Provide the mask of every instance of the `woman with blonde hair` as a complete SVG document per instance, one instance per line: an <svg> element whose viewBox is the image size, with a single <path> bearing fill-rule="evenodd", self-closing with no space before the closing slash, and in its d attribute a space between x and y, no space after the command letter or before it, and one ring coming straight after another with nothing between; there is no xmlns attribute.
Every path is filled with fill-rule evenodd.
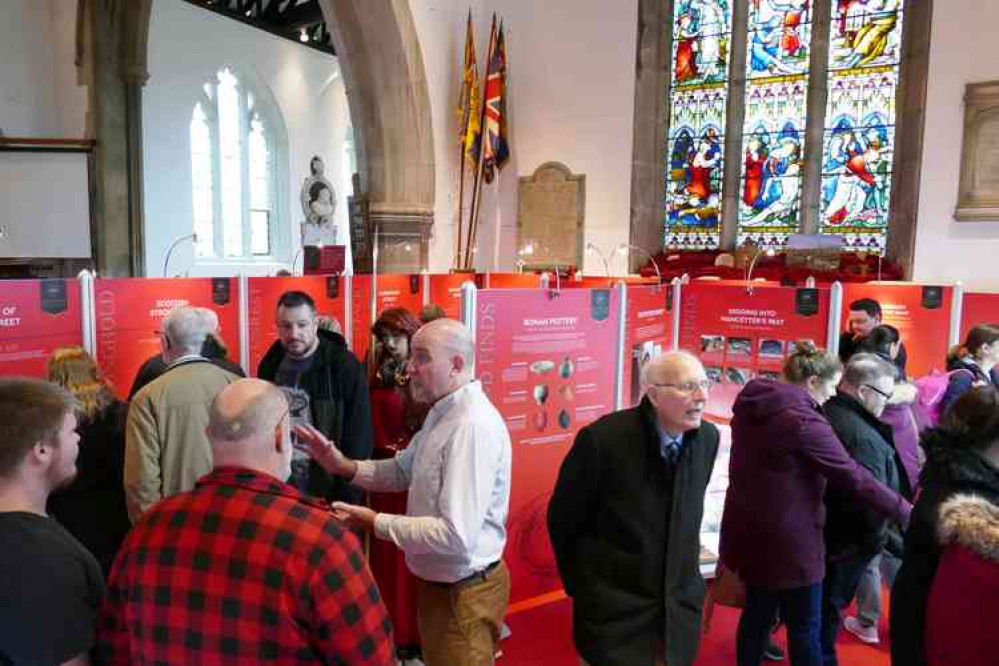
<svg viewBox="0 0 999 666"><path fill-rule="evenodd" d="M50 497L47 510L95 556L107 576L120 545L130 527L126 509L123 486L124 446L127 404L117 399L110 384L90 355L82 347L62 347L53 352L48 363L48 380L70 391L79 403L78 430L80 436L77 475L70 485Z"/></svg>

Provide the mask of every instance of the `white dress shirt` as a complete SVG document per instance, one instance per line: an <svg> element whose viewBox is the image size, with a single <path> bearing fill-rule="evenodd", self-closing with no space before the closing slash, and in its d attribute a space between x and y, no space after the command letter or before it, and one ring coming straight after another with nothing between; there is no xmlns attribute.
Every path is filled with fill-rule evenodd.
<svg viewBox="0 0 999 666"><path fill-rule="evenodd" d="M358 461L358 471L351 482L369 491L409 491L406 516L378 514L375 520L375 536L394 543L404 551L408 568L416 577L435 582L455 582L483 569L501 558L505 544L511 480L511 441L502 417L483 392L480 382L472 381L437 402L430 411L422 428L413 438L409 446L390 460Z"/></svg>

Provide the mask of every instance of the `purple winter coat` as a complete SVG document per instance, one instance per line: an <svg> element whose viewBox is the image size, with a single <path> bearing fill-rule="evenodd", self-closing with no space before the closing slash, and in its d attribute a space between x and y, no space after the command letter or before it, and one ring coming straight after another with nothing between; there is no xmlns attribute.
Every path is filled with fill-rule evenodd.
<svg viewBox="0 0 999 666"><path fill-rule="evenodd" d="M921 466L919 458L919 430L910 404L889 403L885 407L880 419L892 428L895 448L904 469L902 470L908 478L910 488L915 492Z"/></svg>
<svg viewBox="0 0 999 666"><path fill-rule="evenodd" d="M824 495L827 481L852 494L892 519L906 524L911 507L901 496L880 484L848 455L815 401L803 387L764 379L751 380L739 395L733 408L732 435L729 481L721 529L720 557L725 566L739 573L747 584L773 590L793 589L819 583L825 576L825 550L823 532L825 521Z"/></svg>

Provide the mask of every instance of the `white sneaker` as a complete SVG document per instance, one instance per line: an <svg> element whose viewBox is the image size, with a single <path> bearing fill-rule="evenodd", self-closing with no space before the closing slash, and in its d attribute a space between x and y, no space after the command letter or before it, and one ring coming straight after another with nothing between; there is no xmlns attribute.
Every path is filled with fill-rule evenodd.
<svg viewBox="0 0 999 666"><path fill-rule="evenodd" d="M876 645L880 643L877 627L874 625L868 626L864 624L856 617L851 616L846 618L843 623L843 628L862 642L871 645Z"/></svg>

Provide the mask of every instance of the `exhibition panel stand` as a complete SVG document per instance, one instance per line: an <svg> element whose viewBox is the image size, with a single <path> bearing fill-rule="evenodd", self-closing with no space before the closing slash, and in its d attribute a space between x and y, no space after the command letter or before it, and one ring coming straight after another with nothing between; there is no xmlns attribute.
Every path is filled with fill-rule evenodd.
<svg viewBox="0 0 999 666"><path fill-rule="evenodd" d="M700 357L711 384L705 418L716 424L721 434L718 456L706 494L701 534L702 551L701 560L705 573L713 569L717 558L720 526L727 488L731 438L730 423L734 401L747 382L754 377L778 378L784 362L797 340L810 339L820 346L824 345L828 336L833 289L783 287L770 283L735 281L695 281L682 286L678 307L679 347Z"/></svg>
<svg viewBox="0 0 999 666"><path fill-rule="evenodd" d="M999 324L999 294L981 293L971 293L965 292L961 301L961 308L960 329L956 340L951 341L956 344L964 341L969 330L976 325L984 323Z"/></svg>
<svg viewBox="0 0 999 666"><path fill-rule="evenodd" d="M625 318L621 390L618 396L618 408L636 407L642 396L640 377L641 367L649 360L673 348L673 309L674 293L679 287L678 281L676 285L662 284L642 285L636 284L628 285L625 290Z"/></svg>
<svg viewBox="0 0 999 666"><path fill-rule="evenodd" d="M359 360L364 361L371 344L371 327L383 311L390 308L402 307L417 315L424 305L424 283L423 276L419 274L380 274L376 275L356 275L352 277L351 302L350 306L352 314L352 351Z"/></svg>
<svg viewBox="0 0 999 666"><path fill-rule="evenodd" d="M351 277L332 276L258 277L247 278L246 295L247 309L246 318L248 358L244 368L248 376L256 376L260 361L277 338L276 315L277 301L284 292L295 290L305 292L315 301L318 316L333 320L349 343L350 326L347 320L348 309L347 304Z"/></svg>
<svg viewBox="0 0 999 666"><path fill-rule="evenodd" d="M0 289L0 376L24 376L46 378L48 360L51 353L61 346L85 346L83 297L84 283L71 279L46 279L42 280L4 280Z"/></svg>
<svg viewBox="0 0 999 666"><path fill-rule="evenodd" d="M563 596L547 530L546 512L559 469L579 429L615 409L618 353L621 340L620 292L616 289L490 289L478 291L469 283L464 290L463 316L475 336L475 375L507 424L513 446L512 481L506 560L512 575L511 615Z"/></svg>
<svg viewBox="0 0 999 666"><path fill-rule="evenodd" d="M125 399L140 366L150 357L161 353L160 333L163 320L173 307L185 305L209 308L218 314L221 336L228 350L228 356L233 362L241 358L241 329L238 278L99 278L94 281L95 330L96 334L95 358L121 398Z"/></svg>
<svg viewBox="0 0 999 666"><path fill-rule="evenodd" d="M960 319L952 323L953 315L952 309L960 305L960 290L951 286L929 286L903 282L883 283L870 282L866 283L852 283L843 285L842 309L839 329L845 332L850 303L861 298L873 298L880 303L883 314L883 323L896 327L905 346L907 354L906 372L909 377L920 377L928 374L934 370L944 370L948 349L958 334Z"/></svg>

